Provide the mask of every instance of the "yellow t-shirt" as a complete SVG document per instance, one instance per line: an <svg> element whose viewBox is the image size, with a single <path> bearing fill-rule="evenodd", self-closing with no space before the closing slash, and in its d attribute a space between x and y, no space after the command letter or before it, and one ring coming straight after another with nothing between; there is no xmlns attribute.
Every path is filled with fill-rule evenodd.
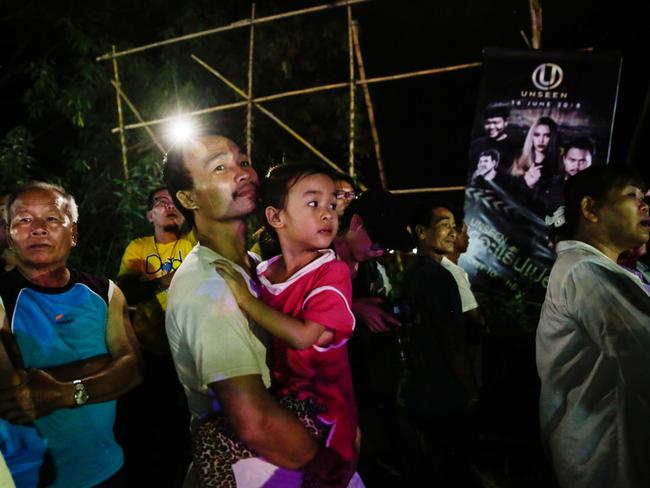
<svg viewBox="0 0 650 488"><path fill-rule="evenodd" d="M149 280L157 279L171 273L177 269L196 243L193 232L181 236L178 240L163 244L155 242L154 235L135 239L129 243L122 258L118 276L130 273L140 274ZM166 310L167 300L167 289L156 294L163 310Z"/></svg>

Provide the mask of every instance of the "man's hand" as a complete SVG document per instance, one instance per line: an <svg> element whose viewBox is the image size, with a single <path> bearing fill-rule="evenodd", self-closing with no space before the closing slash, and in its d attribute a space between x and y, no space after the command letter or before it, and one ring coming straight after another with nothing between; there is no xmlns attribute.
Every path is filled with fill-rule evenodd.
<svg viewBox="0 0 650 488"><path fill-rule="evenodd" d="M173 271L169 273L164 275L156 280L158 287L163 290L168 289L170 285L175 272L176 271Z"/></svg>
<svg viewBox="0 0 650 488"><path fill-rule="evenodd" d="M348 486L349 481L354 474L355 470L355 463L345 462L340 455L328 447L321 446L314 457L305 465L300 469L308 476L315 476L317 479L317 486L320 488L344 488Z"/></svg>
<svg viewBox="0 0 650 488"><path fill-rule="evenodd" d="M387 332L392 327L398 327L402 325L395 317L381 308L381 304L383 303L383 299L379 297L370 297L368 298L353 298L352 305L352 311L356 318L367 326L370 331L374 333L378 333Z"/></svg>
<svg viewBox="0 0 650 488"><path fill-rule="evenodd" d="M243 276L233 267L231 263L225 260L218 260L214 263L217 271L227 283L237 302L240 307L244 308L245 302L252 297L251 293Z"/></svg>
<svg viewBox="0 0 650 488"><path fill-rule="evenodd" d="M0 417L17 424L25 424L30 423L35 419L46 415L57 409L67 406L64 401L64 395L68 392L71 400L73 395L71 387L54 379L51 375L40 369L32 369L28 370L16 370L21 381L19 385L0 391Z"/></svg>

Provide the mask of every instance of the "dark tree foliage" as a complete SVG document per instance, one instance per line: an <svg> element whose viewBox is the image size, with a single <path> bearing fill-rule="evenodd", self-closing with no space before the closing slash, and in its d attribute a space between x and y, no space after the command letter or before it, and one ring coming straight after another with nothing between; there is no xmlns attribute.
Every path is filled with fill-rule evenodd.
<svg viewBox="0 0 650 488"><path fill-rule="evenodd" d="M144 219L146 193L161 182L161 153L143 129L126 131L129 179L124 178L119 135L110 130L117 126L116 94L110 83L114 73L111 61L96 62L94 57L110 51L113 44L120 50L220 26L249 17L251 5L244 2L199 0L175 4L160 0L145 2L103 1L69 2L10 1L0 19L3 30L0 87L5 116L0 123L0 181L5 191L34 178L61 184L74 194L80 207L80 239L71 263L98 273L114 276L127 241L150 231ZM123 90L147 120L243 99L189 57L194 53L246 91L249 28L241 28L117 59ZM259 96L347 79L347 29L345 8L256 26L254 64L254 93ZM348 91L340 90L312 96L300 96L267 104L266 107L341 166L347 164ZM259 111L254 111L253 159L261 174L272 161L315 160L315 156ZM199 117L199 123L213 126L245 147L245 109L234 109ZM358 135L356 149L358 158L370 155L360 90L357 103ZM257 17L291 10L285 2L265 2L257 8ZM164 124L152 128L166 149L171 144ZM125 124L139 122L127 106L123 104Z"/></svg>

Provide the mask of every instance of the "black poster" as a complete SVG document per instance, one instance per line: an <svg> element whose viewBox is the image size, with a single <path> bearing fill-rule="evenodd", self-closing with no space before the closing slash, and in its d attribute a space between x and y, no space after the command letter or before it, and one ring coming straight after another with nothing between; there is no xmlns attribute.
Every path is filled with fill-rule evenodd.
<svg viewBox="0 0 650 488"><path fill-rule="evenodd" d="M558 208L563 202L563 186L567 178L592 165L606 164L608 160L621 64L621 57L615 53L521 51L486 49L483 70L483 78L478 101L469 154L468 179L465 197L465 218L471 239L469 249L461 258L461 264L468 273L476 291L523 292L530 301L542 302L555 253L548 233L555 225L561 223Z"/></svg>

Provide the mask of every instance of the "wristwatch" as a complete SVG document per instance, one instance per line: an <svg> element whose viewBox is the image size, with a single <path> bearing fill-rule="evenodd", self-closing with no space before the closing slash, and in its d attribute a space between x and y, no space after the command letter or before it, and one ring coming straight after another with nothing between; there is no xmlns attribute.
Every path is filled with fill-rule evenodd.
<svg viewBox="0 0 650 488"><path fill-rule="evenodd" d="M74 380L73 383L75 390L73 395L73 399L76 406L80 406L86 404L89 399L89 395L83 383L79 380Z"/></svg>

